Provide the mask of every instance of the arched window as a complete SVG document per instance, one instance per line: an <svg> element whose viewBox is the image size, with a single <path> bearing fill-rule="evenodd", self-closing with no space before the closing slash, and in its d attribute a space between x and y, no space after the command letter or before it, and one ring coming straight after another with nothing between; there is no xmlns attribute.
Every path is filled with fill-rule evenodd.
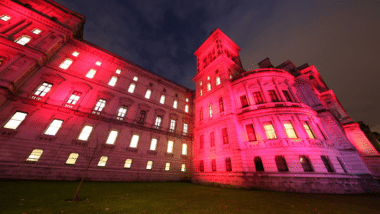
<svg viewBox="0 0 380 214"><path fill-rule="evenodd" d="M347 173L347 171L342 161L338 156L337 159L341 166L344 172Z"/></svg>
<svg viewBox="0 0 380 214"><path fill-rule="evenodd" d="M220 112L224 112L224 104L222 96L219 100L219 106Z"/></svg>
<svg viewBox="0 0 380 214"><path fill-rule="evenodd" d="M287 166L285 159L283 156L276 156L275 159L276 164L278 169L278 171L283 172L289 171L289 170Z"/></svg>
<svg viewBox="0 0 380 214"><path fill-rule="evenodd" d="M305 172L311 172L315 171L313 169L310 161L309 158L303 155L302 155L298 157L300 158L299 159L302 166Z"/></svg>
<svg viewBox="0 0 380 214"><path fill-rule="evenodd" d="M254 158L254 162L255 166L257 172L262 171L264 171L264 169L261 157L257 156Z"/></svg>
<svg viewBox="0 0 380 214"><path fill-rule="evenodd" d="M209 117L211 118L213 115L212 105L210 102L209 107Z"/></svg>
<svg viewBox="0 0 380 214"><path fill-rule="evenodd" d="M230 158L226 158L225 161L226 167L226 171L232 171L231 159Z"/></svg>
<svg viewBox="0 0 380 214"><path fill-rule="evenodd" d="M335 172L335 171L332 165L331 164L330 160L329 160L328 156L321 156L321 158L328 172Z"/></svg>

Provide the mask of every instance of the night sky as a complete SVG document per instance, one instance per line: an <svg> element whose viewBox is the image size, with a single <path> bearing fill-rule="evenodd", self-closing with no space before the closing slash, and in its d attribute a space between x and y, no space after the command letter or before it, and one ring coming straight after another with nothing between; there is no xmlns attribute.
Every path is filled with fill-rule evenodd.
<svg viewBox="0 0 380 214"><path fill-rule="evenodd" d="M131 0L55 0L60 4L85 16L84 39L114 53L147 69L191 89L195 89L195 85L190 79L196 75L196 59L193 53L205 40L213 29L219 28L241 48L240 56L245 70L252 70L258 68L257 63L269 56L275 67L288 59L298 67L305 63L315 65L326 83L335 93L348 114L356 121L363 121L375 131L380 132L380 20L380 0L329 0L324 1L300 0L267 0L263 1L213 0L192 1L183 0L171 1L161 0L157 1Z"/></svg>

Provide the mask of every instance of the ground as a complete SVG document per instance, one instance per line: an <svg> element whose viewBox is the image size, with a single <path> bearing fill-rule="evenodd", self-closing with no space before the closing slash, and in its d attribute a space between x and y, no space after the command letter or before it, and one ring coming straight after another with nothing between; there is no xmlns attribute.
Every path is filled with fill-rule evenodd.
<svg viewBox="0 0 380 214"><path fill-rule="evenodd" d="M369 214L380 213L380 194L346 195L306 194L234 189L199 185L181 182L84 182L79 194L82 201L76 202L70 202L79 183L80 182L38 181L0 181L0 213L13 214L23 214L46 213L50 214L65 213L89 213L93 214L102 213L129 213L133 214L158 213L215 213L219 214L226 213L321 213L364 213Z"/></svg>

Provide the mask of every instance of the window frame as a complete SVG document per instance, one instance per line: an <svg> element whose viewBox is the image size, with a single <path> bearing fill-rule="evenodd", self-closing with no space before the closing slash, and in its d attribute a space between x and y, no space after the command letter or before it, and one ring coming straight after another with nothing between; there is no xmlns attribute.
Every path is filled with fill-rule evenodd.
<svg viewBox="0 0 380 214"><path fill-rule="evenodd" d="M118 108L117 113L116 119L122 121L125 119L128 112L128 106L124 105L122 105Z"/></svg>
<svg viewBox="0 0 380 214"><path fill-rule="evenodd" d="M224 145L230 144L229 143L228 132L227 128L223 128L222 130L223 144Z"/></svg>
<svg viewBox="0 0 380 214"><path fill-rule="evenodd" d="M132 84L131 82L128 88L128 93L129 93L133 94L136 87L136 85L133 81Z"/></svg>
<svg viewBox="0 0 380 214"><path fill-rule="evenodd" d="M132 167L133 159L129 158L127 158L124 165L124 169L130 169Z"/></svg>
<svg viewBox="0 0 380 214"><path fill-rule="evenodd" d="M106 167L108 160L108 156L101 156L98 162L97 167Z"/></svg>
<svg viewBox="0 0 380 214"><path fill-rule="evenodd" d="M168 140L167 146L167 150L166 153L169 154L173 154L174 148L174 141L172 140Z"/></svg>
<svg viewBox="0 0 380 214"><path fill-rule="evenodd" d="M35 89L33 94L32 96L40 97L41 98L46 96L46 94L47 94L51 91L53 84L48 82L44 82L46 81L43 82ZM44 87L43 90L40 90L42 86L43 87ZM39 91L41 91L38 94L36 93ZM45 85L43 84L47 84L47 86L43 86ZM48 89L47 91L45 90ZM44 95L41 95L42 94Z"/></svg>
<svg viewBox="0 0 380 214"><path fill-rule="evenodd" d="M17 129L23 122L24 120L25 122L26 117L28 114L28 113L20 111L15 111L13 114L2 127L2 128L13 130L17 130ZM5 126L13 119L14 121L15 119L12 118L18 113L25 114L22 120L19 122L18 123L16 126L17 127L11 128L10 127L8 128ZM16 121L20 121L18 120L16 120ZM9 125L11 125L10 123Z"/></svg>
<svg viewBox="0 0 380 214"><path fill-rule="evenodd" d="M113 87L116 86L116 85L118 78L117 76L112 76L108 83L108 85Z"/></svg>
<svg viewBox="0 0 380 214"><path fill-rule="evenodd" d="M68 158L67 159L65 163L67 165L75 165L79 157L79 153L70 153ZM73 160L73 162L68 162L71 160ZM72 157L73 154L75 157Z"/></svg>
<svg viewBox="0 0 380 214"><path fill-rule="evenodd" d="M228 172L232 171L232 163L231 158L227 157L225 160L226 170Z"/></svg>
<svg viewBox="0 0 380 214"><path fill-rule="evenodd" d="M27 35L23 35L21 36L15 40L13 41L16 43L23 46L27 45L32 39L33 38ZM23 40L25 38L29 39L27 42L21 40ZM21 41L22 41L21 43L20 41Z"/></svg>
<svg viewBox="0 0 380 214"><path fill-rule="evenodd" d="M71 66L74 61L74 60L70 58L66 58L59 66L59 68L66 70Z"/></svg>
<svg viewBox="0 0 380 214"><path fill-rule="evenodd" d="M129 148L137 148L139 143L140 137L141 136L137 134L133 134L130 141ZM137 141L136 139L137 137Z"/></svg>
<svg viewBox="0 0 380 214"><path fill-rule="evenodd" d="M43 149L33 149L29 155L25 160L27 162L38 162L42 155L44 151ZM36 156L35 152L36 153L39 152L41 153L39 155L36 159L35 157L31 157L32 155Z"/></svg>
<svg viewBox="0 0 380 214"><path fill-rule="evenodd" d="M288 138L291 139L297 139L298 137L297 132L296 132L292 123L291 120L286 120L284 121L283 122L284 128Z"/></svg>
<svg viewBox="0 0 380 214"><path fill-rule="evenodd" d="M99 98L96 103L92 111L93 115L94 114L100 115L103 110L106 106L107 100L102 98ZM103 108L102 106L103 103ZM98 105L99 103L99 107ZM103 101L105 102L102 102Z"/></svg>
<svg viewBox="0 0 380 214"><path fill-rule="evenodd" d="M271 121L265 121L267 122L263 122L263 125L266 136L268 140L270 140L277 139L277 135L273 125ZM271 129L269 129L265 128L269 126L270 126L269 128Z"/></svg>
<svg viewBox="0 0 380 214"><path fill-rule="evenodd" d="M151 89L147 89L144 97L147 99L150 99L152 92L152 90ZM148 92L149 92L149 93L148 94Z"/></svg>
<svg viewBox="0 0 380 214"><path fill-rule="evenodd" d="M117 139L119 135L119 131L115 130L110 130L110 132L109 133L105 144L108 145L115 145ZM114 136L115 134L113 133L116 133L116 136Z"/></svg>
<svg viewBox="0 0 380 214"><path fill-rule="evenodd" d="M53 121L52 119L48 126L45 130L43 134L45 135L52 136L56 136L59 131L61 128L63 124L64 120L59 119L55 119L54 117ZM55 121L60 122L59 127L56 127L52 126ZM53 132L52 133L48 133L49 130ZM53 130L56 129L55 131Z"/></svg>
<svg viewBox="0 0 380 214"><path fill-rule="evenodd" d="M94 127L89 125L85 125L82 129L77 139L78 140L84 141L88 141L89 138L94 128ZM80 139L83 134L87 134L85 133L83 133L86 127L91 127L90 133L89 131L87 138L86 136L86 139Z"/></svg>
<svg viewBox="0 0 380 214"><path fill-rule="evenodd" d="M255 91L257 92L253 92L253 96L255 101L255 104L263 104L264 102L264 100L263 99L260 91Z"/></svg>
<svg viewBox="0 0 380 214"><path fill-rule="evenodd" d="M94 78L95 75L97 71L98 70L92 68L87 72L86 77L90 79Z"/></svg>

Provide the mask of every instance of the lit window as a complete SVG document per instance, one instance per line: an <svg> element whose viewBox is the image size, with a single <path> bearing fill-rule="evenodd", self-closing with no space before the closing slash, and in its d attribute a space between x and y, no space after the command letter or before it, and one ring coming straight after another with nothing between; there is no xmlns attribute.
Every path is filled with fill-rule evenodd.
<svg viewBox="0 0 380 214"><path fill-rule="evenodd" d="M63 69L65 69L69 68L69 67L73 62L73 60L71 59L65 59L65 61L61 63L59 67Z"/></svg>
<svg viewBox="0 0 380 214"><path fill-rule="evenodd" d="M247 124L246 127L247 134L249 142L250 141L255 141L256 139L256 138L253 126L252 124Z"/></svg>
<svg viewBox="0 0 380 214"><path fill-rule="evenodd" d="M10 16L6 15L2 15L0 18L1 20L6 21L10 20L12 18Z"/></svg>
<svg viewBox="0 0 380 214"><path fill-rule="evenodd" d="M186 98L186 102L189 102L189 98Z"/></svg>
<svg viewBox="0 0 380 214"><path fill-rule="evenodd" d="M184 123L183 130L183 135L187 135L188 131L188 124L186 123Z"/></svg>
<svg viewBox="0 0 380 214"><path fill-rule="evenodd" d="M131 83L128 89L129 94L130 93L133 93L135 89L135 84L133 83Z"/></svg>
<svg viewBox="0 0 380 214"><path fill-rule="evenodd" d="M223 144L229 144L229 141L227 128L223 128L222 130L223 140Z"/></svg>
<svg viewBox="0 0 380 214"><path fill-rule="evenodd" d="M149 88L146 92L145 97L146 99L150 99L151 94L151 90Z"/></svg>
<svg viewBox="0 0 380 214"><path fill-rule="evenodd" d="M106 144L110 144L111 145L115 144L116 139L118 135L118 131L113 130L113 131L110 132L108 138L106 142Z"/></svg>
<svg viewBox="0 0 380 214"><path fill-rule="evenodd" d="M161 116L157 116L155 122L155 127L156 129L160 129L161 127L162 117Z"/></svg>
<svg viewBox="0 0 380 214"><path fill-rule="evenodd" d="M181 167L181 172L185 172L186 171L186 167L185 164L182 164Z"/></svg>
<svg viewBox="0 0 380 214"><path fill-rule="evenodd" d="M213 115L212 104L209 104L209 117L211 118Z"/></svg>
<svg viewBox="0 0 380 214"><path fill-rule="evenodd" d="M309 138L311 139L315 139L316 138L307 121L304 121L303 125L307 133Z"/></svg>
<svg viewBox="0 0 380 214"><path fill-rule="evenodd" d="M211 89L211 83L208 83L207 86L207 91L210 91Z"/></svg>
<svg viewBox="0 0 380 214"><path fill-rule="evenodd" d="M216 79L216 85L219 85L221 82L219 75Z"/></svg>
<svg viewBox="0 0 380 214"><path fill-rule="evenodd" d="M207 76L207 80L210 80L210 76Z"/></svg>
<svg viewBox="0 0 380 214"><path fill-rule="evenodd" d="M170 132L174 132L175 130L176 124L176 120L172 119L171 118L170 125Z"/></svg>
<svg viewBox="0 0 380 214"><path fill-rule="evenodd" d="M43 82L41 86L39 86L39 87L34 93L34 95L41 96L39 97L44 97L46 94L47 93L49 92L52 86L52 84L45 82L44 83Z"/></svg>
<svg viewBox="0 0 380 214"><path fill-rule="evenodd" d="M182 145L182 155L187 155L187 145L188 144L184 143Z"/></svg>
<svg viewBox="0 0 380 214"><path fill-rule="evenodd" d="M189 106L187 105L185 105L185 112L188 113L189 111Z"/></svg>
<svg viewBox="0 0 380 214"><path fill-rule="evenodd" d="M201 82L200 80L199 85L202 86L202 81Z"/></svg>
<svg viewBox="0 0 380 214"><path fill-rule="evenodd" d="M88 73L86 75L87 78L93 78L96 73L96 70L94 69L90 69Z"/></svg>
<svg viewBox="0 0 380 214"><path fill-rule="evenodd" d="M133 79L134 81L138 81L138 77L136 76L134 76Z"/></svg>
<svg viewBox="0 0 380 214"><path fill-rule="evenodd" d="M173 104L173 108L176 109L177 109L178 105L178 101L176 100L174 100Z"/></svg>
<svg viewBox="0 0 380 214"><path fill-rule="evenodd" d="M167 153L173 153L173 141L168 141Z"/></svg>
<svg viewBox="0 0 380 214"><path fill-rule="evenodd" d="M113 75L108 84L108 85L113 86L115 86L118 79L118 77L114 76Z"/></svg>
<svg viewBox="0 0 380 214"><path fill-rule="evenodd" d="M150 150L155 151L157 146L157 141L159 141L155 138L152 138L150 146Z"/></svg>
<svg viewBox="0 0 380 214"><path fill-rule="evenodd" d="M16 40L15 41L16 43L22 45L26 45L31 39L31 37L27 36L23 35L25 36L22 36Z"/></svg>
<svg viewBox="0 0 380 214"><path fill-rule="evenodd" d="M139 139L139 135L133 135L130 143L130 147L133 148L137 148L138 143Z"/></svg>
<svg viewBox="0 0 380 214"><path fill-rule="evenodd" d="M63 122L63 120L54 119L50 124L48 128L45 132L44 134L47 135L53 135L53 136L57 133L61 126Z"/></svg>
<svg viewBox="0 0 380 214"><path fill-rule="evenodd" d="M86 125L82 130L78 138L78 140L80 140L87 141L93 129L93 127L91 126Z"/></svg>
<svg viewBox="0 0 380 214"><path fill-rule="evenodd" d="M146 168L147 170L151 170L152 169L153 161L148 161L147 164Z"/></svg>
<svg viewBox="0 0 380 214"><path fill-rule="evenodd" d="M74 91L70 96L68 100L65 102L68 104L75 105L80 98L81 93L77 91Z"/></svg>
<svg viewBox="0 0 380 214"><path fill-rule="evenodd" d="M77 153L71 153L68 158L66 162L66 164L73 165L76 163L77 159L79 156L79 154Z"/></svg>
<svg viewBox="0 0 380 214"><path fill-rule="evenodd" d="M229 78L232 79L232 75L229 75Z"/></svg>
<svg viewBox="0 0 380 214"><path fill-rule="evenodd" d="M106 166L106 165L108 158L107 156L102 156L99 161L98 164L98 166L102 167Z"/></svg>
<svg viewBox="0 0 380 214"><path fill-rule="evenodd" d="M99 115L105 106L106 102L107 101L103 99L99 99L95 106L93 111L92 112L92 113L97 114Z"/></svg>
<svg viewBox="0 0 380 214"><path fill-rule="evenodd" d="M123 106L119 108L118 111L117 119L119 120L123 120L125 116L127 111L127 107L125 106Z"/></svg>
<svg viewBox="0 0 380 214"><path fill-rule="evenodd" d="M200 149L203 149L204 147L204 135L201 135L200 138Z"/></svg>
<svg viewBox="0 0 380 214"><path fill-rule="evenodd" d="M160 99L160 103L163 104L165 103L165 95L161 95Z"/></svg>
<svg viewBox="0 0 380 214"><path fill-rule="evenodd" d="M276 139L277 137L273 126L271 122L265 122L264 125L265 132L267 137L267 139Z"/></svg>
<svg viewBox="0 0 380 214"><path fill-rule="evenodd" d="M41 33L42 31L41 30L36 28L37 29L32 30L32 33L37 35Z"/></svg>
<svg viewBox="0 0 380 214"><path fill-rule="evenodd" d="M169 171L170 169L170 163L166 163L165 170L165 171Z"/></svg>
<svg viewBox="0 0 380 214"><path fill-rule="evenodd" d="M132 160L133 159L126 159L125 163L124 168L131 168Z"/></svg>
<svg viewBox="0 0 380 214"><path fill-rule="evenodd" d="M100 60L99 62L98 60L95 64L98 66L102 65L101 64Z"/></svg>
<svg viewBox="0 0 380 214"><path fill-rule="evenodd" d="M16 129L21 123L25 118L27 114L27 113L20 112L16 112L11 118L3 127L3 128L12 129Z"/></svg>
<svg viewBox="0 0 380 214"><path fill-rule="evenodd" d="M204 95L203 94L203 90L201 88L200 92L200 96Z"/></svg>
<svg viewBox="0 0 380 214"><path fill-rule="evenodd" d="M26 161L37 162L41 156L43 152L43 150L39 149L34 149L26 160Z"/></svg>
<svg viewBox="0 0 380 214"><path fill-rule="evenodd" d="M121 74L121 70L120 69L116 69L116 74Z"/></svg>
<svg viewBox="0 0 380 214"><path fill-rule="evenodd" d="M297 136L295 132L294 128L291 122L292 121L284 121L284 125L288 138L297 138Z"/></svg>
<svg viewBox="0 0 380 214"><path fill-rule="evenodd" d="M79 55L79 52L75 51L71 54L76 57Z"/></svg>

